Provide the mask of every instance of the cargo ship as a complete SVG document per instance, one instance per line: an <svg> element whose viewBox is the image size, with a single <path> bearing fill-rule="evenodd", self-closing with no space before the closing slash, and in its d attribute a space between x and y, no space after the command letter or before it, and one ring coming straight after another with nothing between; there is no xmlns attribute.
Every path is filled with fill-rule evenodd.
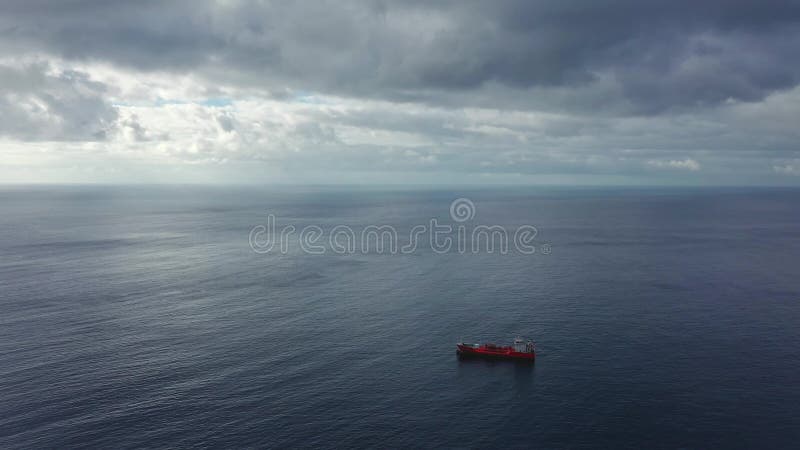
<svg viewBox="0 0 800 450"><path fill-rule="evenodd" d="M535 357L535 344L531 341L526 341L521 338L517 337L511 346L500 346L492 343L476 344L464 343L462 342L457 344L457 354L460 358L469 357L475 357L499 359L508 359L534 361Z"/></svg>

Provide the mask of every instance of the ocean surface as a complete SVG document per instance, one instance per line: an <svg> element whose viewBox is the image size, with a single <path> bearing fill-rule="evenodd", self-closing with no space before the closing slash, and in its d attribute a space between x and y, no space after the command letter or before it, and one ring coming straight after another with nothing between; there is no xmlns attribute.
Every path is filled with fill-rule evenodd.
<svg viewBox="0 0 800 450"><path fill-rule="evenodd" d="M797 448L800 442L800 189L493 188L489 189L118 187L5 187L0 188L0 448L266 447L485 448ZM512 231L524 225L536 226L537 253L437 251L421 243L414 252L393 254L374 250L309 254L290 236L286 251L254 252L249 233L273 214L278 228L317 226L327 235L338 225L361 229L370 225L392 225L405 243L412 228L436 218L441 224L496 225ZM518 334L536 340L539 354L535 364L456 359L455 344L458 340L508 342ZM455 223L448 209L457 198L468 198L475 207L467 221Z"/></svg>

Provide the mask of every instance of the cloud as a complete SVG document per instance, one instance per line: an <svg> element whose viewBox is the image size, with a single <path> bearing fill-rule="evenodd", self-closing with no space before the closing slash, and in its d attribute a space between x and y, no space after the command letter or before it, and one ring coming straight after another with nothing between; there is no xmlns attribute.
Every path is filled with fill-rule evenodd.
<svg viewBox="0 0 800 450"><path fill-rule="evenodd" d="M530 89L567 87L584 89L578 104L598 103L609 110L646 113L721 104L727 101L757 101L775 91L794 87L800 79L800 67L794 59L800 40L800 5L790 1L737 2L715 1L700 3L686 0L667 3L640 1L565 3L559 0L482 2L477 1L423 2L265 2L243 1L110 2L106 0L61 2L10 0L0 5L0 33L7 53L36 51L78 61L105 61L139 71L198 72L214 82L268 89L281 85L348 96L468 104L491 101L486 91L496 90L511 98L522 97L516 106L542 106ZM476 95L450 95L473 91Z"/></svg>
<svg viewBox="0 0 800 450"><path fill-rule="evenodd" d="M106 86L93 80L85 73L72 70L53 70L47 63L42 62L18 67L0 64L0 135L28 141L45 140L104 140L109 129L117 118L117 111L105 98Z"/></svg>
<svg viewBox="0 0 800 450"><path fill-rule="evenodd" d="M701 166L698 162L689 158L682 160L651 160L647 161L648 166L658 168L663 168L696 171L700 170Z"/></svg>
<svg viewBox="0 0 800 450"><path fill-rule="evenodd" d="M750 180L756 183L793 170L799 157L800 75L800 5L790 1L655 1L567 2L556 0L483 2L479 1L307 1L291 2L238 0L157 2L8 0L0 4L0 136L15 165L69 164L73 161L94 161L93 166L128 163L131 167L159 166L217 169L252 163L299 179L312 170L352 180L365 173L459 174L469 181L477 173L498 177L614 176L640 180Z"/></svg>
<svg viewBox="0 0 800 450"><path fill-rule="evenodd" d="M800 176L800 164L796 163L781 165L777 165L773 166L773 169L776 173L784 175Z"/></svg>

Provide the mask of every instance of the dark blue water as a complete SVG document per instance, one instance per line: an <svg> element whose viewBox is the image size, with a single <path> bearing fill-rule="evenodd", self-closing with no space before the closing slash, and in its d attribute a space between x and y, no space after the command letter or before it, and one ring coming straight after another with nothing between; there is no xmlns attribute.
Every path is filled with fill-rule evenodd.
<svg viewBox="0 0 800 450"><path fill-rule="evenodd" d="M711 189L557 189L396 191L307 188L243 189L184 187L155 188L7 187L0 190L0 448L269 446L274 447L430 447L797 448L800 432L800 191ZM552 254L439 254L423 247L412 254L308 255L293 247L288 254L256 254L248 246L248 232L273 212L284 226L389 224L405 231L434 217L446 221L451 200L468 196L478 208L472 224L496 224L512 229L526 223L539 228L538 241L552 246ZM457 360L453 345L460 339L508 341L518 334L536 339L541 352L535 365Z"/></svg>

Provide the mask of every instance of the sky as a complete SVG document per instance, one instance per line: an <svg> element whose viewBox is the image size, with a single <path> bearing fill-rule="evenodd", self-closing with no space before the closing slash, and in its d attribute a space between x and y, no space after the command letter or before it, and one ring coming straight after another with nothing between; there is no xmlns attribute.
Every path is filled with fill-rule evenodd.
<svg viewBox="0 0 800 450"><path fill-rule="evenodd" d="M741 0L479 1L219 1L3 0L0 4L0 183L259 183L432 184L800 185L800 1Z"/></svg>

